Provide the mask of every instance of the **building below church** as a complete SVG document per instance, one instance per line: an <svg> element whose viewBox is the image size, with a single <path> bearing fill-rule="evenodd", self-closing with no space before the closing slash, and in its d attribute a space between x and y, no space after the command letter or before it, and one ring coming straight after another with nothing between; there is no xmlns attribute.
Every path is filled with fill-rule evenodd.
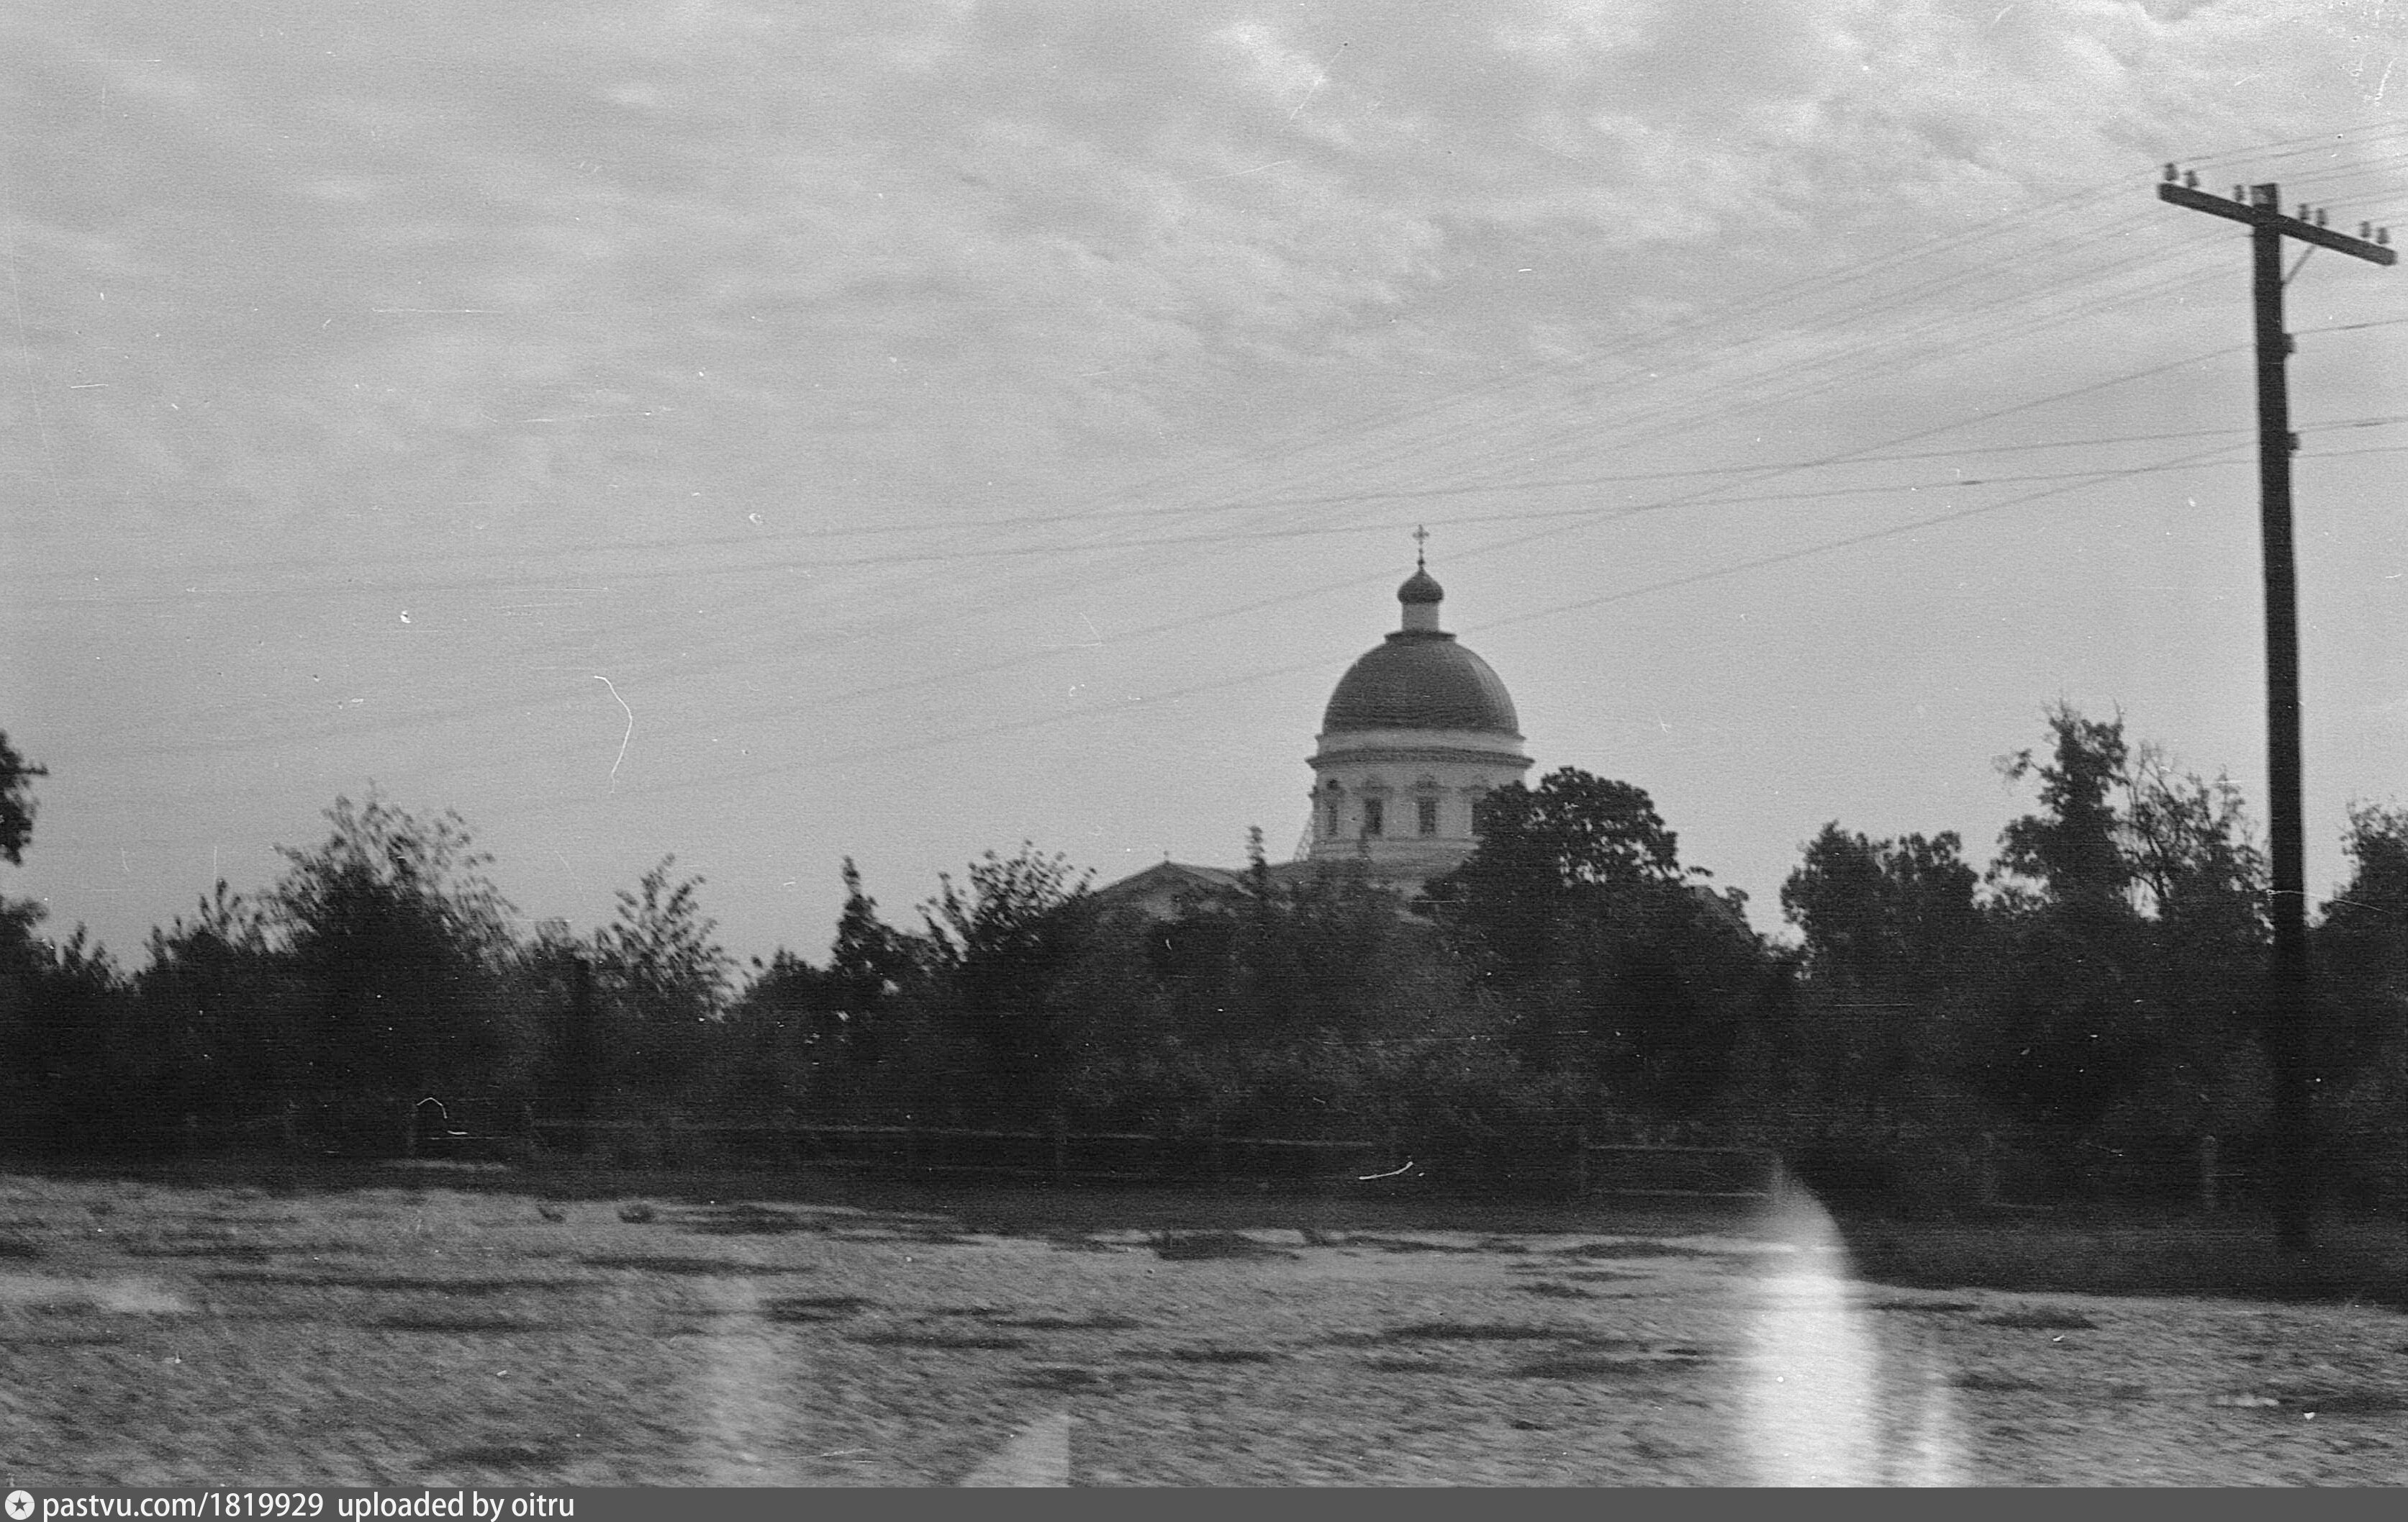
<svg viewBox="0 0 2408 1522"><path fill-rule="evenodd" d="M1469 857L1477 846L1482 799L1491 789L1518 780L1531 767L1511 696L1488 663L1439 626L1443 590L1418 559L1416 570L1398 589L1402 625L1350 666L1328 700L1313 755L1309 843L1300 858L1269 868L1276 881L1356 871L1410 897ZM1182 896L1242 883L1243 870L1166 861L1096 891L1103 902L1168 918Z"/></svg>

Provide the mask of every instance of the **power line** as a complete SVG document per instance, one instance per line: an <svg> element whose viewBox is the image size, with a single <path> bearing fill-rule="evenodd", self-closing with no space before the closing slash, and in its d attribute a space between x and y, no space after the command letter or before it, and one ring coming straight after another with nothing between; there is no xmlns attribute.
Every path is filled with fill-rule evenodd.
<svg viewBox="0 0 2408 1522"><path fill-rule="evenodd" d="M796 771L913 753L1119 713L1139 703L1157 704L1327 668L1326 658L1316 658L1197 683L1118 704L1096 705L933 737L758 767L738 771L619 790L618 797L643 796L716 786ZM1464 633L1477 633L1707 582L1965 521L2094 485L2098 481L2076 481L2014 497L1717 567L1467 626ZM504 813L503 818L566 805L566 801ZM2200 451L2200 460L2222 451Z"/></svg>

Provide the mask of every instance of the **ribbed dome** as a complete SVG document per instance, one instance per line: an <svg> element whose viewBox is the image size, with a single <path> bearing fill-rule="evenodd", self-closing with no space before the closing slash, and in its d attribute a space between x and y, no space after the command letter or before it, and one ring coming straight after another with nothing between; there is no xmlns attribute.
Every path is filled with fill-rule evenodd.
<svg viewBox="0 0 2408 1522"><path fill-rule="evenodd" d="M1324 733L1391 728L1475 730L1519 736L1514 706L1502 682L1482 657L1456 642L1451 632L1406 629L1388 635L1384 642L1358 658L1340 680L1325 711Z"/></svg>

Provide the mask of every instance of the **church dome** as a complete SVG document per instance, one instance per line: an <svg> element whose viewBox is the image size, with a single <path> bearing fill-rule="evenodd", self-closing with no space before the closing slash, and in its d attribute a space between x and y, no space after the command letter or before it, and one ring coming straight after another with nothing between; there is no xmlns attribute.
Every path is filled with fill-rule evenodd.
<svg viewBox="0 0 2408 1522"><path fill-rule="evenodd" d="M1390 634L1383 644L1361 655L1341 678L1325 711L1324 733L1380 729L1452 729L1519 735L1514 706L1501 680L1484 659L1443 632L1409 630Z"/></svg>
<svg viewBox="0 0 2408 1522"><path fill-rule="evenodd" d="M1504 684L1484 660L1437 627L1437 606L1444 596L1439 582L1422 567L1398 591L1405 625L1354 662L1339 682L1324 714L1323 733L1392 729L1434 729L1482 731L1519 737L1517 715Z"/></svg>

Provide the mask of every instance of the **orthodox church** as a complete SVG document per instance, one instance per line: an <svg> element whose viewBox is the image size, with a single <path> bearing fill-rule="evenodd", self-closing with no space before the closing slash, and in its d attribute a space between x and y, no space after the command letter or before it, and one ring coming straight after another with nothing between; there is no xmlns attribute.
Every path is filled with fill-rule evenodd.
<svg viewBox="0 0 2408 1522"><path fill-rule="evenodd" d="M1274 878L1287 882L1326 872L1360 872L1411 899L1426 882L1459 866L1476 848L1483 797L1489 790L1519 779L1531 766L1511 696L1491 666L1439 625L1443 591L1418 554L1415 572L1398 589L1401 626L1354 661L1339 682L1326 706L1312 757L1311 822L1300 856L1269 868ZM1183 893L1240 883L1242 870L1167 861L1097 890L1098 899L1167 918Z"/></svg>

